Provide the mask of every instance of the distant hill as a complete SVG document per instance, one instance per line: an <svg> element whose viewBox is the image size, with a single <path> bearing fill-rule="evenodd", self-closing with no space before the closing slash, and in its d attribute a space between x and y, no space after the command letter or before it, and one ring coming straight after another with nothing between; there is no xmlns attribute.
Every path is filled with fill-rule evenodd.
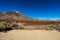
<svg viewBox="0 0 60 40"><path fill-rule="evenodd" d="M19 11L13 11L9 12L0 12L0 20L8 20L6 19L11 20L33 20L33 19L28 17L23 14L18 12Z"/></svg>
<svg viewBox="0 0 60 40"><path fill-rule="evenodd" d="M48 20L50 19L45 20L41 20L33 18L31 18L17 11L13 11L9 12L0 12L0 20L1 22L4 21L14 24L12 23L17 23L15 24L20 23L22 23L17 25L21 25L22 24L25 30L26 29L48 29L46 30L51 29L53 29L60 30L60 20L54 20L56 21L52 20ZM59 24L59 26L55 26L58 25Z"/></svg>
<svg viewBox="0 0 60 40"><path fill-rule="evenodd" d="M22 20L33 21L54 21L52 20L47 20L49 19L44 20L33 18L31 18L25 15L20 12L13 10L15 11L4 12L0 12L0 20ZM60 22L60 20L55 20L55 22Z"/></svg>

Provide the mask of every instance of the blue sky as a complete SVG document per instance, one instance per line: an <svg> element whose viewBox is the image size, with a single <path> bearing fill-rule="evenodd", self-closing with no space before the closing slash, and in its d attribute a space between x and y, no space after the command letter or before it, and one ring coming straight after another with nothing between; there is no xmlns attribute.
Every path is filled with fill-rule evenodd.
<svg viewBox="0 0 60 40"><path fill-rule="evenodd" d="M23 13L24 14L32 18L36 18L41 19L39 18L43 19L47 18L46 19L48 18L53 20L56 19L60 19L60 0L0 0L0 12L4 12L16 10Z"/></svg>

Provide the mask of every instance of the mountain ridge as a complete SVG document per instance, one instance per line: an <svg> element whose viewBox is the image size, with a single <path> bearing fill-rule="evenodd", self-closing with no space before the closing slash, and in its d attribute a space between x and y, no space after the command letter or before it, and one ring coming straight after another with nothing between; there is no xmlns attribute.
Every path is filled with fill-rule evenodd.
<svg viewBox="0 0 60 40"><path fill-rule="evenodd" d="M32 19L26 16L21 13L20 13L17 11L13 11L9 12L0 12L0 19L7 20L7 19L18 20L32 20Z"/></svg>

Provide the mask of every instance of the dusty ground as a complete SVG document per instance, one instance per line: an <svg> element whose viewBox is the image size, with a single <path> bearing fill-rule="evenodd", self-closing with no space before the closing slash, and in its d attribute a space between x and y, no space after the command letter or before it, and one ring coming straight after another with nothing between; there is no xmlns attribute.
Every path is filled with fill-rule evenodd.
<svg viewBox="0 0 60 40"><path fill-rule="evenodd" d="M6 33L0 32L0 40L60 40L60 32L56 31L52 31L40 30L14 30L10 31Z"/></svg>

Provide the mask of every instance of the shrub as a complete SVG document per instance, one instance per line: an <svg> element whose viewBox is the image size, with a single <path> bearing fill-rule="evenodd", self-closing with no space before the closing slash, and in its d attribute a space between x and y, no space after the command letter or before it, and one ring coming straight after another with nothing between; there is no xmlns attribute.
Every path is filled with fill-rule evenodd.
<svg viewBox="0 0 60 40"><path fill-rule="evenodd" d="M25 29L23 27L16 24L14 24L10 27L13 29Z"/></svg>
<svg viewBox="0 0 60 40"><path fill-rule="evenodd" d="M60 31L60 24L56 24L58 25L51 25L48 27L52 30L56 30Z"/></svg>
<svg viewBox="0 0 60 40"><path fill-rule="evenodd" d="M60 33L60 24L57 25L57 29Z"/></svg>
<svg viewBox="0 0 60 40"><path fill-rule="evenodd" d="M48 25L50 26L45 29L47 30L56 30L56 26L54 25Z"/></svg>
<svg viewBox="0 0 60 40"><path fill-rule="evenodd" d="M50 28L52 30L57 29L55 27L57 26L51 25Z"/></svg>
<svg viewBox="0 0 60 40"><path fill-rule="evenodd" d="M0 31L4 31L6 29L10 28L10 24L6 22L0 22Z"/></svg>
<svg viewBox="0 0 60 40"><path fill-rule="evenodd" d="M15 29L25 29L23 27L16 24L14 24L12 25L6 22L0 22L0 31L7 31Z"/></svg>

